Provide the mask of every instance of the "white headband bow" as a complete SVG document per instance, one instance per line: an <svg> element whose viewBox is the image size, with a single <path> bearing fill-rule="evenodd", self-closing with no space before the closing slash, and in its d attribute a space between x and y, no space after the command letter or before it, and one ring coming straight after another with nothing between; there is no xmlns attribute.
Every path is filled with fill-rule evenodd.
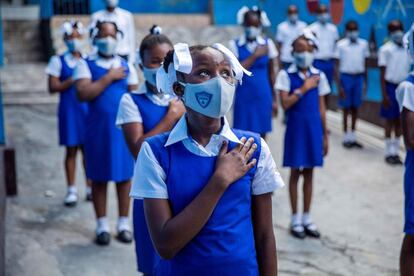
<svg viewBox="0 0 414 276"><path fill-rule="evenodd" d="M61 25L60 30L63 36L64 35L72 35L75 28L75 25L77 30L81 36L84 32L83 24L81 22L77 21L66 21Z"/></svg>
<svg viewBox="0 0 414 276"><path fill-rule="evenodd" d="M317 37L315 35L310 29L306 28L303 31L303 35L306 39L310 41L311 44L317 48L319 47L319 41Z"/></svg>
<svg viewBox="0 0 414 276"><path fill-rule="evenodd" d="M403 40L403 44L404 46L408 51L410 55L414 62L414 22L413 24L408 32L404 35Z"/></svg>
<svg viewBox="0 0 414 276"><path fill-rule="evenodd" d="M250 10L247 6L243 6L237 13L237 24L242 25L244 22L244 17L246 13ZM271 25L271 23L269 19L268 18L267 13L263 10L261 10L260 13L260 21L262 26L266 27L270 27ZM253 6L251 10L255 11L259 11L259 9L257 6Z"/></svg>
<svg viewBox="0 0 414 276"><path fill-rule="evenodd" d="M168 71L167 73L162 65L158 71L157 70L156 81L158 90L164 93L170 94L174 94L172 87L177 80L176 75L176 71L178 71L187 74L191 72L193 64L188 44L183 43L179 43L174 45L174 50L173 63L169 64ZM244 68L240 63L234 54L227 48L223 45L219 43L216 43L210 46L222 52L228 61L229 61L236 78L240 84L242 81L243 73L251 77L252 73Z"/></svg>

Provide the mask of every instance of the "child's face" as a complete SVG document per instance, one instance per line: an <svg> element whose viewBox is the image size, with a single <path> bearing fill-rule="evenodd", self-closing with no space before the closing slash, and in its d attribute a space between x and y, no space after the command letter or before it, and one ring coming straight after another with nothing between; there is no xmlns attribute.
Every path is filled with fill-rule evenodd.
<svg viewBox="0 0 414 276"><path fill-rule="evenodd" d="M105 23L101 25L97 36L95 37L98 38L112 37L116 39L117 35L116 29L114 25L110 23Z"/></svg>
<svg viewBox="0 0 414 276"><path fill-rule="evenodd" d="M76 28L74 28L72 34L70 35L65 35L64 38L66 40L81 39L82 39L82 36Z"/></svg>
<svg viewBox="0 0 414 276"><path fill-rule="evenodd" d="M223 54L219 51L213 48L209 47L199 51L192 54L193 66L192 71L188 74L183 75L185 83L201 83L209 80L216 77L220 76L230 83L235 83L235 81L230 64L225 58Z"/></svg>
<svg viewBox="0 0 414 276"><path fill-rule="evenodd" d="M163 44L158 44L151 48L144 51L143 56L143 66L149 68L156 68L160 67L165 57L169 51L173 49L170 44L165 43L161 43Z"/></svg>
<svg viewBox="0 0 414 276"><path fill-rule="evenodd" d="M293 49L295 53L312 52L313 52L314 49L312 45L310 45L308 41L304 39L301 39L297 41L296 42L293 46Z"/></svg>
<svg viewBox="0 0 414 276"><path fill-rule="evenodd" d="M246 17L244 24L245 27L260 27L261 25L260 19L259 18L257 14L248 14Z"/></svg>

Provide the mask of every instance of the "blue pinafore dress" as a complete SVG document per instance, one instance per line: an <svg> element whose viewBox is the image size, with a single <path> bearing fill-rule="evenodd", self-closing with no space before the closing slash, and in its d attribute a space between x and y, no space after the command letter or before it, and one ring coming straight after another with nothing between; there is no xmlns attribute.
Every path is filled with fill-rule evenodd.
<svg viewBox="0 0 414 276"><path fill-rule="evenodd" d="M286 111L287 122L284 143L284 149L283 166L294 168L311 168L323 165L323 129L319 106L319 92L318 88L314 88L306 93L298 102ZM299 76L298 71L294 73L288 73L290 81L290 93L303 85L304 80Z"/></svg>
<svg viewBox="0 0 414 276"><path fill-rule="evenodd" d="M60 94L60 100L58 108L59 144L70 147L76 146L80 146L84 144L85 127L87 112L87 103L81 103L77 98L75 85L72 85L71 87L61 93ZM64 81L72 77L74 68L69 67L65 60L64 55L60 55L60 60L62 65L60 77L59 76L60 81Z"/></svg>
<svg viewBox="0 0 414 276"><path fill-rule="evenodd" d="M235 97L234 112L234 128L244 130L255 132L260 134L264 134L272 130L272 88L270 84L268 67L269 63L269 57L266 55L257 59L249 69L253 75L251 76L244 76L243 79L242 84L237 86ZM243 61L253 54L248 50L246 44L239 47L239 41L237 39L236 44L238 48L239 60ZM266 45L268 44L268 40L266 38Z"/></svg>
<svg viewBox="0 0 414 276"><path fill-rule="evenodd" d="M252 183L257 165L244 176L229 187L222 196L208 221L201 230L176 256L169 260L162 260L157 268L156 275L169 276L210 276L214 275L227 276L255 276L259 275L255 246L251 209ZM208 182L214 171L217 157L205 157L197 155L191 152L180 142L164 147L165 143L168 139L169 133L153 136L147 140L155 156L166 173L166 182L170 204L174 216L181 212L200 192ZM260 138L257 134L238 130L232 130L237 137L253 137L258 147L252 158L259 158L261 149ZM230 142L229 149L234 148L237 144Z"/></svg>
<svg viewBox="0 0 414 276"><path fill-rule="evenodd" d="M133 206L133 220L134 232L135 248L137 259L138 271L152 276L155 272L155 268L160 259L153 246L146 222L144 212L142 199L134 199ZM165 116L168 110L168 106L161 106L154 103L144 94L131 94L132 99L138 108L142 117L142 122L144 133L151 131Z"/></svg>
<svg viewBox="0 0 414 276"><path fill-rule="evenodd" d="M85 145L86 174L88 178L97 182L105 182L110 181L121 182L131 179L133 172L134 161L129 151L122 132L115 124L118 107L123 94L128 93L128 89L127 78L112 83L98 96L94 99L88 102L89 110L86 126ZM92 81L97 81L108 73L109 70L97 65L95 60L86 60L92 75ZM129 74L128 65L124 59L120 65L125 68L127 76Z"/></svg>

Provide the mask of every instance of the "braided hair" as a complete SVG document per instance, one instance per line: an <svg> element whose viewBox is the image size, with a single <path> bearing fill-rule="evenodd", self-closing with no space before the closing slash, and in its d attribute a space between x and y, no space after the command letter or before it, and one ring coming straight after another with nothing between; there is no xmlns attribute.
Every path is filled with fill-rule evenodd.
<svg viewBox="0 0 414 276"><path fill-rule="evenodd" d="M117 38L119 34L122 38L124 36L123 32L119 29L116 23L112 21L97 21L95 25L91 28L90 35L90 36L92 40L99 36L100 32L101 29L104 24L110 24L114 26L117 36Z"/></svg>

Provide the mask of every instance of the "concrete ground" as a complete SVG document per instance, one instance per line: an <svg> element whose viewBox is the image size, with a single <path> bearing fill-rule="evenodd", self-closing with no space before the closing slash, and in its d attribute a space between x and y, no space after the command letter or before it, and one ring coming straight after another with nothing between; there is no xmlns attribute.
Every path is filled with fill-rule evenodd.
<svg viewBox="0 0 414 276"><path fill-rule="evenodd" d="M384 163L380 129L367 124L360 124L361 130L358 134L365 146L364 151L342 149L339 114L329 113L329 125L331 130L329 155L325 161L325 167L316 171L313 216L323 235L320 240L306 239L302 241L292 238L288 233L290 213L287 187L276 192L273 199L274 213L274 226L277 242L280 275L397 275L399 251L402 238L403 212L403 196L402 185L403 167L390 167ZM7 200L6 274L11 276L64 275L137 275L133 245L125 245L113 240L109 247L102 248L93 244L95 223L92 204L81 200L76 208L71 209L63 207L62 202L65 191L65 183L62 163L64 150L57 146L55 104L11 105L4 108L9 143L16 148L19 196ZM277 165L281 163L282 141L284 129L278 118L274 123L274 130L268 140ZM117 207L114 187L110 186L108 210L111 224L114 231L117 215ZM76 176L82 200L84 195L84 185L83 172L79 169ZM280 169L284 179L288 181L288 170Z"/></svg>

